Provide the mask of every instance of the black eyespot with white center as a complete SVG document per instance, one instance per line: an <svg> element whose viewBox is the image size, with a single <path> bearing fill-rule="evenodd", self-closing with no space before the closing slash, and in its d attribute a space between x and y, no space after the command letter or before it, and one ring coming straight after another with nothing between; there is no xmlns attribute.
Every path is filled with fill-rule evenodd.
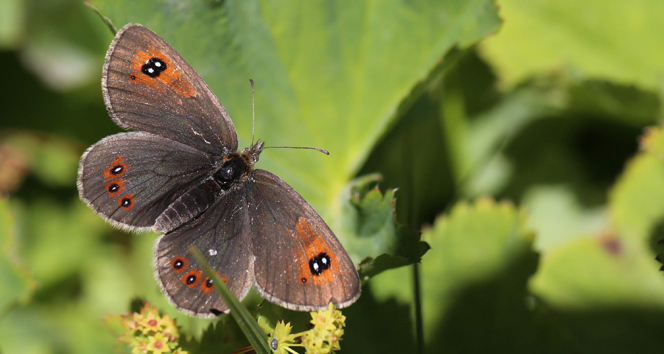
<svg viewBox="0 0 664 354"><path fill-rule="evenodd" d="M320 253L318 256L319 262L324 270L329 269L330 265L330 257L325 253Z"/></svg>
<svg viewBox="0 0 664 354"><path fill-rule="evenodd" d="M212 288L213 286L213 281L212 279L208 279L205 284L206 287L208 288Z"/></svg>
<svg viewBox="0 0 664 354"><path fill-rule="evenodd" d="M108 186L108 192L113 193L117 192L119 190L120 186L116 183L113 183Z"/></svg>
<svg viewBox="0 0 664 354"><path fill-rule="evenodd" d="M309 260L309 264L310 270L313 275L320 275L324 271L330 268L330 257L326 253L322 252Z"/></svg>
<svg viewBox="0 0 664 354"><path fill-rule="evenodd" d="M113 167L110 172L113 175L117 175L121 173L124 169L125 168L121 165L119 165L114 167Z"/></svg>
<svg viewBox="0 0 664 354"><path fill-rule="evenodd" d="M197 276L192 274L193 275L189 275L186 279L186 284L189 285L190 285L196 282Z"/></svg>
<svg viewBox="0 0 664 354"><path fill-rule="evenodd" d="M155 78L159 76L161 72L166 71L167 67L164 61L158 58L154 57L150 59L142 66L141 71L146 75L150 77Z"/></svg>
<svg viewBox="0 0 664 354"><path fill-rule="evenodd" d="M184 266L184 261L180 260L182 259L178 259L174 261L173 266L176 270L182 269Z"/></svg>
<svg viewBox="0 0 664 354"><path fill-rule="evenodd" d="M131 206L132 202L130 198L124 198L123 200L122 198L121 205L122 207L126 208L130 206Z"/></svg>

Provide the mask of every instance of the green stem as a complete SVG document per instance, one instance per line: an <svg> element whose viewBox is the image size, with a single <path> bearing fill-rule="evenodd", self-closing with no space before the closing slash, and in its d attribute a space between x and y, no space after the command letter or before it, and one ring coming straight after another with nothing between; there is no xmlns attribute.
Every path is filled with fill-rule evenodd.
<svg viewBox="0 0 664 354"><path fill-rule="evenodd" d="M413 164L413 158L409 154L416 153L412 149L413 134L410 130L404 137L405 140L403 145L407 153L401 155L403 166L406 166L404 180L409 189L409 193L405 193L404 197L407 204L407 227L411 230L420 230L415 224L419 222L418 205L414 199L417 194L412 171L414 171ZM424 339L420 284L418 262L412 264L413 274L413 294L415 305L415 324L417 353L424 354ZM417 253L419 237L415 240L409 232L411 237L408 241L410 248L409 252L411 256Z"/></svg>
<svg viewBox="0 0 664 354"><path fill-rule="evenodd" d="M420 286L419 269L419 265L417 262L412 265L413 274L412 272L413 280L414 293L415 307L416 334L417 348L417 353L424 354L424 342L423 323L422 312L421 295Z"/></svg>

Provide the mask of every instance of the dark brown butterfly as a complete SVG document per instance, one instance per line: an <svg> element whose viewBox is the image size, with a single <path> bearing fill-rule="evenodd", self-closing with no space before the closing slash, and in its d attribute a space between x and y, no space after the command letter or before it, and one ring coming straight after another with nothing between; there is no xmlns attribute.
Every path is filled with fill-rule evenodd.
<svg viewBox="0 0 664 354"><path fill-rule="evenodd" d="M155 273L162 290L177 308L189 314L207 317L229 311L214 289L213 281L205 276L188 251L191 244L201 251L220 277L239 298L243 298L252 284L265 299L289 309L307 311L324 308L330 301L340 308L351 305L360 295L361 289L358 274L350 258L326 223L296 191L274 174L254 167L264 146L261 141L239 152L237 137L231 118L203 80L172 47L152 31L138 24L129 24L118 32L107 53L102 82L105 103L114 122L123 128L137 130L107 137L90 147L82 156L79 169L78 186L81 198L100 215L116 226L132 230L149 229L164 233L155 246Z"/></svg>

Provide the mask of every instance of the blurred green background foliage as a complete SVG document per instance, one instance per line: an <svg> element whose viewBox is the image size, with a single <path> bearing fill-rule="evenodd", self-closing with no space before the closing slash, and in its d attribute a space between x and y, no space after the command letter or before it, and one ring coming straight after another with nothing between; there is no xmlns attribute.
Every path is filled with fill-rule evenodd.
<svg viewBox="0 0 664 354"><path fill-rule="evenodd" d="M301 193L329 223L347 249L364 278L362 298L344 312L348 323L341 347L344 353L403 352L437 353L654 352L664 346L664 280L657 257L664 252L664 179L664 132L660 127L664 86L664 2L656 0L617 1L527 0L244 1L218 0L164 1L97 0L90 2L119 27L131 22L143 23L166 39L203 77L233 118L242 148L251 142L251 77L256 81L256 134L270 145L316 146L330 150L331 156L296 150L267 150L258 165L279 175ZM105 52L113 36L99 16L79 0L0 0L0 236L0 353L100 353L127 352L102 317L128 312L133 298L146 299L177 319L192 353L233 352L246 344L230 319L200 320L179 314L162 296L152 274L152 247L157 234L132 235L110 227L79 200L75 182L80 153L101 138L121 131L107 115L99 86ZM258 314L273 320L298 316L265 303ZM253 313L261 299L252 292L244 302Z"/></svg>

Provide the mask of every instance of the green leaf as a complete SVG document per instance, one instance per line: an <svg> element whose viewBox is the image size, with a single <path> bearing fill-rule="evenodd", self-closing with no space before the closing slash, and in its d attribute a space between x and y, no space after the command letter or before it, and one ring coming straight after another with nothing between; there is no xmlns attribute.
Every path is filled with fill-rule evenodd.
<svg viewBox="0 0 664 354"><path fill-rule="evenodd" d="M228 353L236 352L239 348L243 348L249 345L249 343L236 322L226 315L225 317L215 323L210 323L206 329L202 333L199 340L193 337L180 336L180 344L183 350L187 351L192 354L205 354Z"/></svg>
<svg viewBox="0 0 664 354"><path fill-rule="evenodd" d="M599 233L605 229L608 221L608 214L605 207L585 208L580 204L572 190L568 187L561 185L556 186L536 186L529 188L523 198L522 205L529 213L529 224L536 232L535 249L539 251L552 250L585 234L592 233Z"/></svg>
<svg viewBox="0 0 664 354"><path fill-rule="evenodd" d="M413 258L409 258L397 255L395 256L388 254L381 254L375 258L371 257L367 257L360 262L359 269L358 271L361 279L365 281L387 270L398 268L418 262L423 255L431 248L426 242L418 242L417 252Z"/></svg>
<svg viewBox="0 0 664 354"><path fill-rule="evenodd" d="M510 203L497 203L489 199L481 199L471 204L461 202L454 206L448 215L439 217L431 229L423 232L423 238L430 243L431 249L421 262L422 307L425 341L432 352L483 352L498 348L506 351L510 348L532 353L538 340L524 300L528 278L535 272L538 256L532 250L533 235L526 226L525 215ZM479 335L482 341L477 341Z"/></svg>
<svg viewBox="0 0 664 354"><path fill-rule="evenodd" d="M628 162L624 171L609 194L609 208L611 221L617 233L627 241L643 245L648 238L652 229L664 216L664 164L651 154L638 154L638 155Z"/></svg>
<svg viewBox="0 0 664 354"><path fill-rule="evenodd" d="M30 271L22 262L17 251L17 242L16 225L14 221L14 217L9 207L8 199L0 197L0 289L4 289L0 294L0 319L14 304L24 303L28 302L36 287L36 283L32 277Z"/></svg>
<svg viewBox="0 0 664 354"><path fill-rule="evenodd" d="M649 247L644 243L639 246L623 241L624 237L613 234L606 234L599 237L585 236L549 252L543 259L537 274L533 279L531 285L533 292L551 304L559 308L574 308L597 309L633 306L640 306L646 309L649 305L664 311L664 280L658 272L659 267Z"/></svg>
<svg viewBox="0 0 664 354"><path fill-rule="evenodd" d="M647 129L644 135L640 140L641 149L658 159L662 162L664 162L664 127L661 126L657 127L651 127Z"/></svg>
<svg viewBox="0 0 664 354"><path fill-rule="evenodd" d="M97 0L92 2L119 27L129 22L139 22L154 30L169 42L201 75L220 99L233 119L243 146L251 140L251 91L247 80L252 77L256 83L256 134L269 145L316 146L330 150L330 157L308 152L267 150L261 158L261 167L274 172L293 186L332 224L341 216L342 206L338 198L364 162L372 148L393 120L398 107L418 81L425 80L441 58L456 44L467 46L496 30L499 23L491 0L417 2L387 1L376 4L351 0L328 2L295 1L291 2L254 1L226 2L192 1L183 7L175 3Z"/></svg>
<svg viewBox="0 0 664 354"><path fill-rule="evenodd" d="M577 80L572 81L568 86L569 101L568 106L571 111L605 119L612 120L639 127L656 122L660 111L660 100L656 93L640 89L632 85L624 85L614 82L599 80L587 80L581 81Z"/></svg>
<svg viewBox="0 0 664 354"><path fill-rule="evenodd" d="M229 308L232 316L253 347L256 353L263 354L271 353L266 336L250 313L240 302L220 278L214 271L197 249L192 246L190 250L192 254L207 276L214 281L216 290Z"/></svg>
<svg viewBox="0 0 664 354"><path fill-rule="evenodd" d="M343 209L343 233L346 237L344 244L345 248L353 260L359 260L364 256L385 253L394 253L397 249L397 234L394 216L395 190L391 190L381 193L376 184L380 179L379 175L374 174L361 177L351 182L346 189L342 200L348 200Z"/></svg>
<svg viewBox="0 0 664 354"><path fill-rule="evenodd" d="M664 40L660 34L664 31L664 25L660 16L664 11L664 5L661 1L639 0L630 2L595 0L582 2L573 0L552 1L544 0L515 0L501 2L501 13L505 23L499 34L482 43L482 54L497 68L499 76L507 86L514 86L529 76L545 74L567 66L577 70L580 74L588 77L635 84L645 88L653 89L657 87L659 74L664 70L664 62L652 59L661 57Z"/></svg>
<svg viewBox="0 0 664 354"><path fill-rule="evenodd" d="M14 163L4 167L10 170L6 172L4 179L22 178L22 174L26 173L28 169L37 176L45 186L71 186L76 179L79 159L82 147L71 140L51 135L26 132L13 132L2 137L2 147L7 150ZM9 173L13 173L17 177L8 177Z"/></svg>
<svg viewBox="0 0 664 354"><path fill-rule="evenodd" d="M6 50L15 48L21 41L25 27L25 20L27 9L27 1L23 0L0 1L0 48Z"/></svg>

